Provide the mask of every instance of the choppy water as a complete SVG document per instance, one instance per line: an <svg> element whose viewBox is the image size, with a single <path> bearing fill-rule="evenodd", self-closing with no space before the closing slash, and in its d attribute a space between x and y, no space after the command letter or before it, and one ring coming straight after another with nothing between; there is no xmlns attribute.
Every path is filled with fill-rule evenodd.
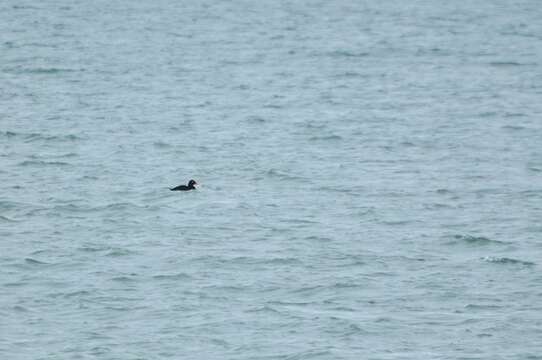
<svg viewBox="0 0 542 360"><path fill-rule="evenodd" d="M0 8L0 358L4 359L542 359L542 9L538 1L202 1L1 1ZM166 189L194 178L203 185L197 192L173 193Z"/></svg>

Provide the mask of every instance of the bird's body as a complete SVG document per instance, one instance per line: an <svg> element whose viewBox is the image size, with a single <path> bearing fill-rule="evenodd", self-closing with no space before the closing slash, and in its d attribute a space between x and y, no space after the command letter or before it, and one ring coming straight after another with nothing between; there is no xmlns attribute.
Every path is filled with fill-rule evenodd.
<svg viewBox="0 0 542 360"><path fill-rule="evenodd" d="M185 191L194 190L196 189L195 185L197 185L197 182L194 180L190 180L188 184L189 185L180 185L173 188L170 188L171 191Z"/></svg>

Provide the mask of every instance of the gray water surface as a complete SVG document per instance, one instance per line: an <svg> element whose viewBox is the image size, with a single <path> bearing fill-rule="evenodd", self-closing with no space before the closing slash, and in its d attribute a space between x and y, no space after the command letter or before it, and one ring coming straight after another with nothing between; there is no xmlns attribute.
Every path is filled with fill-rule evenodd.
<svg viewBox="0 0 542 360"><path fill-rule="evenodd" d="M256 1L35 1L3 0L0 4L0 358L6 359L542 359L542 8L538 1ZM170 192L167 188L187 182L192 177L202 185L196 192Z"/></svg>

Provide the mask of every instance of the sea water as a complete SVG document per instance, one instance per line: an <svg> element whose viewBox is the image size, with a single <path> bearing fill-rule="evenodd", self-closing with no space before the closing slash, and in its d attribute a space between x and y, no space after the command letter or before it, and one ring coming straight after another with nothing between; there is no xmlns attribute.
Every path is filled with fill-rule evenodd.
<svg viewBox="0 0 542 360"><path fill-rule="evenodd" d="M2 0L0 7L0 359L98 359L542 359L542 8L539 1L356 1L352 0L248 1L134 1ZM172 192L167 189L194 178L202 186L194 192Z"/></svg>

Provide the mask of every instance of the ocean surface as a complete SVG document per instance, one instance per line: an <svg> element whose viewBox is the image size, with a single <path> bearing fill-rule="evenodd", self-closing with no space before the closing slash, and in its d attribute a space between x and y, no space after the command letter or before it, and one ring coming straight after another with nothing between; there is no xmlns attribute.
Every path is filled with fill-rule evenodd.
<svg viewBox="0 0 542 360"><path fill-rule="evenodd" d="M0 5L0 358L10 360L97 359L131 360L164 359L285 359L542 359L542 7L539 0L447 1L266 0L262 1L135 1L1 0ZM172 192L167 189L194 178L202 185L196 192Z"/></svg>

